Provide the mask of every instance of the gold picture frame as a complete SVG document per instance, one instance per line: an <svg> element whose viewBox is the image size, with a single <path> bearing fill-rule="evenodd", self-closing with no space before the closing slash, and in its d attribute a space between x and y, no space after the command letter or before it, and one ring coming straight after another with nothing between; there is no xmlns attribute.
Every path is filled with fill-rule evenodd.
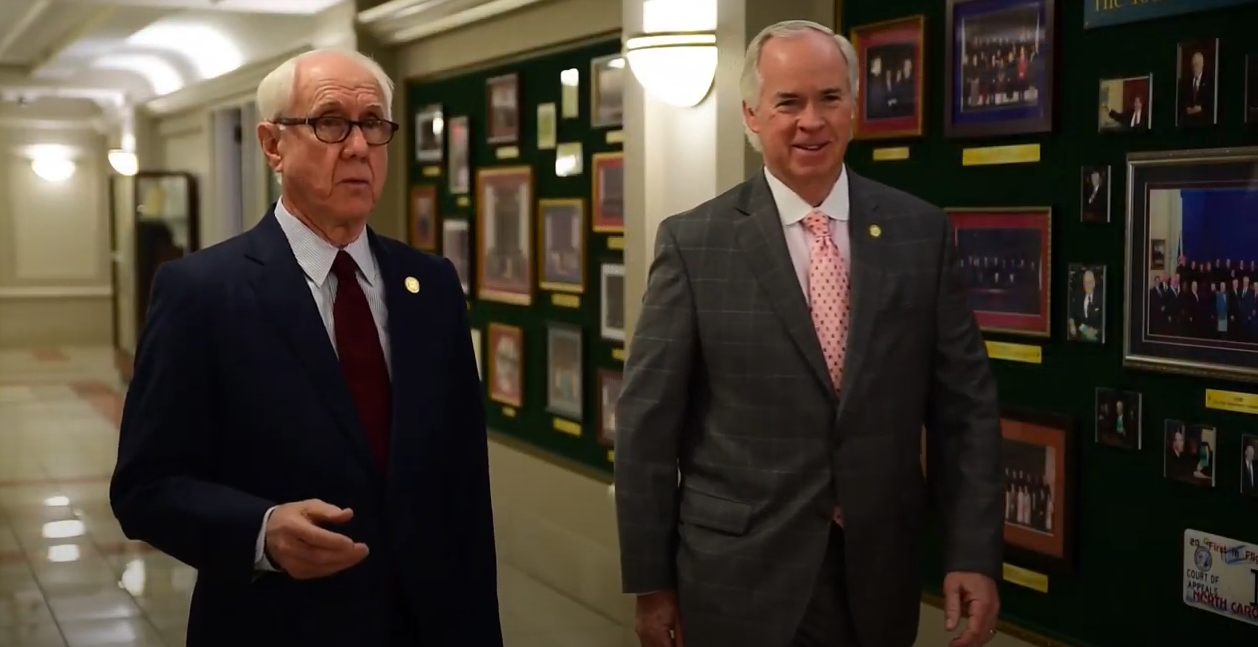
<svg viewBox="0 0 1258 647"><path fill-rule="evenodd" d="M534 268L532 243L534 239L533 196L533 170L531 166L518 165L509 167L481 168L476 171L476 267L475 278L477 299L527 306L533 301Z"/></svg>

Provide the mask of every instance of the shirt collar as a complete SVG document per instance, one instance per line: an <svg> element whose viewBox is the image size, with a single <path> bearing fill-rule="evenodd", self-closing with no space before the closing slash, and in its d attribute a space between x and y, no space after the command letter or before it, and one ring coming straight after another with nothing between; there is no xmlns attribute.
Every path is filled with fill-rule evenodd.
<svg viewBox="0 0 1258 647"><path fill-rule="evenodd" d="M803 220L814 208L789 188L765 166L764 173L782 221L785 226L793 225ZM840 176L824 201L816 208L835 220L844 222L848 220L850 207L849 197L848 176L845 165L841 168Z"/></svg>
<svg viewBox="0 0 1258 647"><path fill-rule="evenodd" d="M275 205L275 215L287 239L299 265L309 279L321 288L329 275L333 263L340 249L327 241L291 213L280 198ZM368 285L376 285L378 278L378 269L366 235L361 235L346 246L345 250L357 264Z"/></svg>

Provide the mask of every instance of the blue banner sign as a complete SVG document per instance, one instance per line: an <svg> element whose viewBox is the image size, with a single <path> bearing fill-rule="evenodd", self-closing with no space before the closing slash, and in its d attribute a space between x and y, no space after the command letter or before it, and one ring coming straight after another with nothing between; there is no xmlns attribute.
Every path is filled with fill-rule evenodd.
<svg viewBox="0 0 1258 647"><path fill-rule="evenodd" d="M1226 7L1252 3L1258 0L1082 0L1085 6L1084 28L1088 29L1147 20Z"/></svg>

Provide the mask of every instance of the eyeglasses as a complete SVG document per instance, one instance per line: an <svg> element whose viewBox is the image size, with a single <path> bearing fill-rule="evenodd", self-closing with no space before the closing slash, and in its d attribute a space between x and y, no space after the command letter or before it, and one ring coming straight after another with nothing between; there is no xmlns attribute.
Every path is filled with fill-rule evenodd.
<svg viewBox="0 0 1258 647"><path fill-rule="evenodd" d="M311 127L317 139L325 143L334 144L346 141L354 125L359 128L367 144L377 146L388 144L400 127L398 123L382 119L371 117L357 121L337 116L323 116L319 117L295 118L278 118L272 122L284 126L293 126L306 125Z"/></svg>

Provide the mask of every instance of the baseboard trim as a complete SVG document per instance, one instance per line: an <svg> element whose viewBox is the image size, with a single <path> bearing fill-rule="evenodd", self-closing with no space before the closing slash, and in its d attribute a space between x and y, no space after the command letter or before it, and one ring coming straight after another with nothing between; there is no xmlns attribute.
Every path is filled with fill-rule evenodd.
<svg viewBox="0 0 1258 647"><path fill-rule="evenodd" d="M82 285L80 286L0 286L0 299L24 300L29 299L68 299L91 298L107 298L113 295L112 287L108 285Z"/></svg>
<svg viewBox="0 0 1258 647"><path fill-rule="evenodd" d="M1007 620L998 620L996 631L1038 647L1079 647L1073 644L1049 637L1016 624ZM921 596L921 603L943 610L944 605L942 596L924 591Z"/></svg>

